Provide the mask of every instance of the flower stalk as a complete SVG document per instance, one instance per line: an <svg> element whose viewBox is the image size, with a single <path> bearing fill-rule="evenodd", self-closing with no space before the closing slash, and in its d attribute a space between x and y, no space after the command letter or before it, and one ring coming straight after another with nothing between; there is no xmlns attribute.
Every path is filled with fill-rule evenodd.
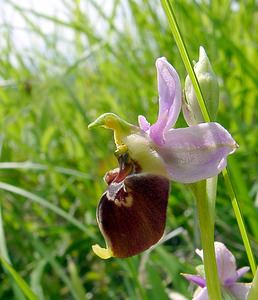
<svg viewBox="0 0 258 300"><path fill-rule="evenodd" d="M217 184L218 176L216 176L206 180L206 187L207 199L210 211L210 215L213 228L214 227L215 221L215 206L217 191Z"/></svg>
<svg viewBox="0 0 258 300"><path fill-rule="evenodd" d="M167 16L169 22L170 28L174 37L181 56L184 64L191 80L196 94L197 99L199 103L202 114L205 121L206 122L210 122L210 117L208 112L206 108L205 102L203 98L200 86L190 60L189 57L186 46L185 47L184 41L180 32L172 6L169 0L161 0L164 10Z"/></svg>
<svg viewBox="0 0 258 300"><path fill-rule="evenodd" d="M222 300L221 295L220 286L217 269L215 253L214 246L214 203L213 199L212 199L214 195L213 191L210 195L210 200L206 189L206 181L203 180L192 185L192 188L196 199L197 205L199 223L201 238L201 242L203 250L204 267L205 273L206 283L210 300ZM212 188L214 188L214 182L211 183Z"/></svg>

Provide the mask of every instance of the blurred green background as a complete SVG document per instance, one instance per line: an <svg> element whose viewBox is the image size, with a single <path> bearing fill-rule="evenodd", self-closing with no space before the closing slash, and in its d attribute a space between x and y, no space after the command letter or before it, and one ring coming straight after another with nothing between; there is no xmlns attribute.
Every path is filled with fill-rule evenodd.
<svg viewBox="0 0 258 300"><path fill-rule="evenodd" d="M179 299L178 293L190 299L194 288L183 279L179 272L193 272L200 261L193 252L200 244L195 203L187 186L177 183L172 183L166 226L167 241L153 249L133 258L102 260L95 256L91 250L91 245L97 243L104 245L95 217L96 206L105 187L102 177L109 170L116 167L112 133L103 129L88 130L87 125L104 112L114 112L130 122L136 124L138 114L144 114L152 123L156 118L158 107L155 61L156 57L165 56L177 69L183 86L186 73L159 1L134 0L86 1L75 0L43 1L2 1L0 3L0 142L0 253L26 281L39 299ZM220 103L218 121L229 130L240 146L236 153L230 157L230 171L250 237L254 255L258 257L258 224L257 220L258 194L257 168L258 164L257 55L258 42L257 37L258 13L256 1L183 1L173 1L176 15L191 58L197 60L200 45L204 46L220 82ZM238 267L248 265L247 259L229 198L222 178L219 178L216 218L216 240L222 241L236 255ZM0 299L26 299L14 279L4 268L0 267ZM186 126L181 115L177 126ZM251 273L244 278L247 282L251 280Z"/></svg>

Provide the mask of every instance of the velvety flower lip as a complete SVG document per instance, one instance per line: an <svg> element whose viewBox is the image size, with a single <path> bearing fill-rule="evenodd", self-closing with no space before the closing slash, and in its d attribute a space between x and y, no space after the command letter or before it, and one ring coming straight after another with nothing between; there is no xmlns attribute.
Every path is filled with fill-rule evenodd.
<svg viewBox="0 0 258 300"><path fill-rule="evenodd" d="M108 258L112 256L123 258L135 255L147 249L151 246L159 241L163 234L165 225L167 203L169 192L169 181L164 177L140 172L139 166L129 159L128 154L124 154L119 157L120 168L109 172L104 176L108 186L106 191L102 196L97 209L97 219L100 229L104 236L107 244L107 249L103 249L98 246L94 248L96 254L104 258Z"/></svg>
<svg viewBox="0 0 258 300"><path fill-rule="evenodd" d="M244 267L237 270L235 258L232 253L228 250L224 244L219 242L215 242L215 252L218 271L219 278L222 288L223 288L222 293L228 293L236 299L239 300L246 300L251 286L250 284L236 282L239 278L249 271L249 267ZM204 277L200 275L182 274L187 280L196 284L200 287L195 294L193 300L204 300L209 299ZM197 249L196 252L201 258L203 261L203 251Z"/></svg>

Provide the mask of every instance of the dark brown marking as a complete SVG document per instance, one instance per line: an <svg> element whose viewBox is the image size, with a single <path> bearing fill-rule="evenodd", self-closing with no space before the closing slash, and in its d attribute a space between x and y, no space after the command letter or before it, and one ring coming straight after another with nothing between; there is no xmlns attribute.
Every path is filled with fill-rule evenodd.
<svg viewBox="0 0 258 300"><path fill-rule="evenodd" d="M115 180L111 182L107 190L102 197L98 206L97 213L98 221L102 232L112 250L114 256L123 258L135 255L147 249L159 241L163 234L165 227L167 202L169 194L169 182L165 177L148 174L135 174L124 177L124 181L118 186L112 186L116 184ZM113 197L108 197L109 192Z"/></svg>

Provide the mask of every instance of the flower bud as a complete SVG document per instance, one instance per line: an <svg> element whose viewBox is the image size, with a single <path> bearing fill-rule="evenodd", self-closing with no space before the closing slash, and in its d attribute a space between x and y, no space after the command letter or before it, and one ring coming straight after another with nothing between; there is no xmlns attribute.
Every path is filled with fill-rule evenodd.
<svg viewBox="0 0 258 300"><path fill-rule="evenodd" d="M199 59L197 63L195 63L194 68L202 93L211 121L215 121L218 108L219 100L219 90L218 81L216 76L213 71L212 67L205 51L202 45L199 50ZM188 125L195 125L204 122L204 119L197 99L195 93L194 88L191 82L189 75L187 75L185 82L185 95L186 101L183 105L183 109L184 117Z"/></svg>

